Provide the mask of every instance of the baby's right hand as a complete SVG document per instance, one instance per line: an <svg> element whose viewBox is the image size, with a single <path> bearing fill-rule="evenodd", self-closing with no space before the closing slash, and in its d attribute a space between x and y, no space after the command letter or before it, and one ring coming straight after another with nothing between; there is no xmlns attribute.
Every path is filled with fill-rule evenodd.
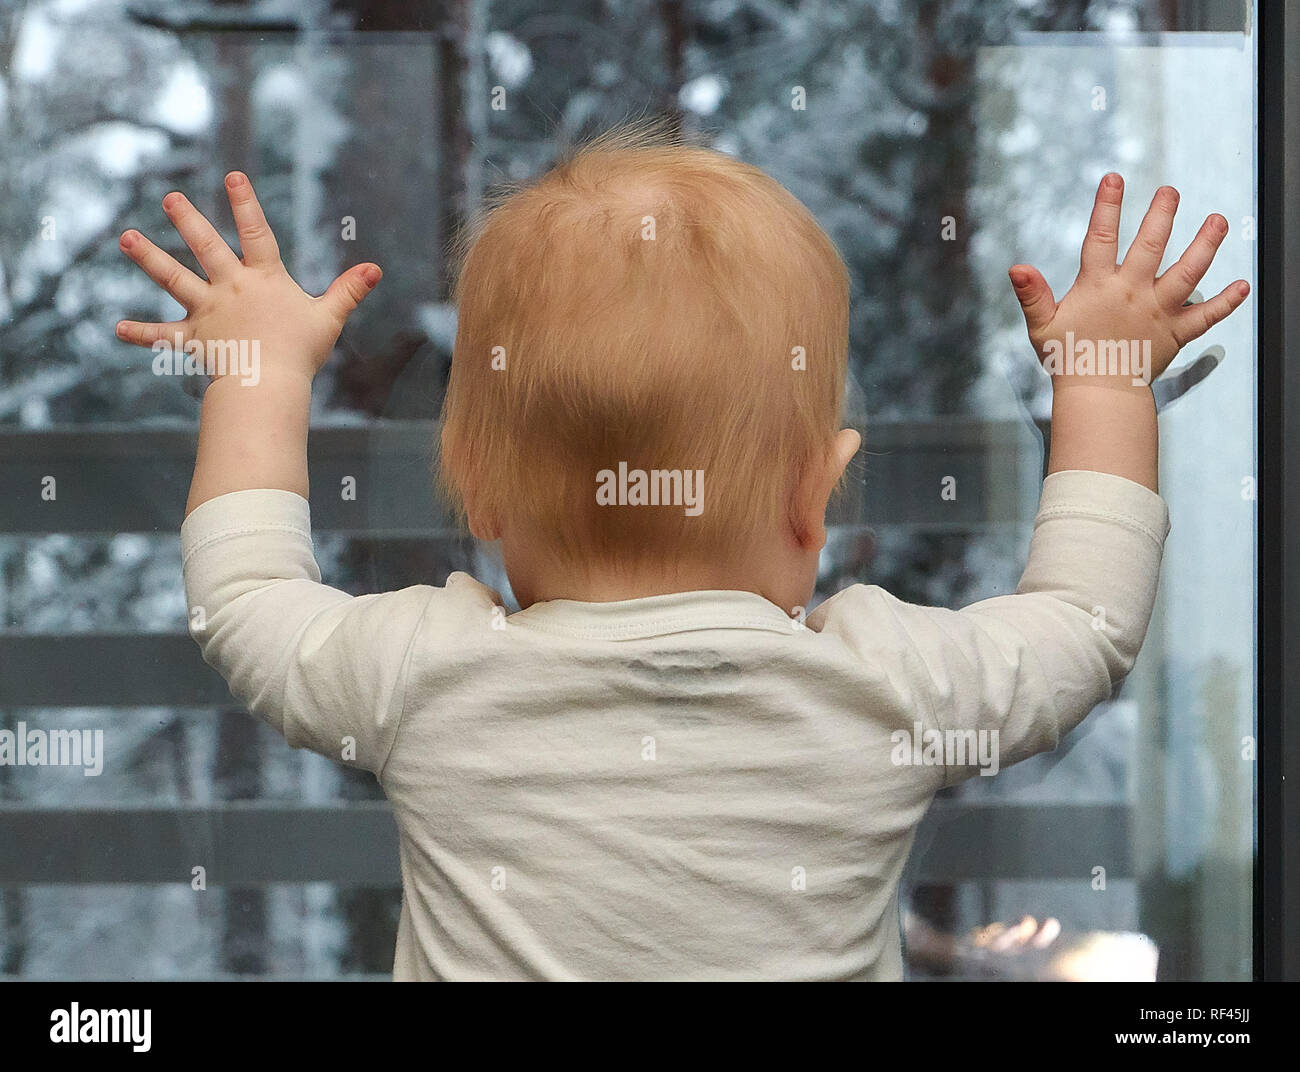
<svg viewBox="0 0 1300 1072"><path fill-rule="evenodd" d="M1208 301L1188 306L1184 304L1209 268L1229 227L1221 215L1209 216L1181 258L1161 275L1157 274L1170 235L1179 195L1172 187L1160 187L1122 264L1116 264L1123 180L1113 172L1102 179L1082 248L1080 271L1073 286L1058 305L1042 275L1030 265L1015 265L1008 271L1024 315L1031 341L1057 386L1082 379L1107 386L1144 386L1165 370L1182 347L1228 316L1250 293L1247 282L1239 279ZM1116 376L1096 370L1075 375L1051 357L1070 354L1081 340L1099 347L1109 343L1150 342L1150 367L1136 384L1128 369Z"/></svg>

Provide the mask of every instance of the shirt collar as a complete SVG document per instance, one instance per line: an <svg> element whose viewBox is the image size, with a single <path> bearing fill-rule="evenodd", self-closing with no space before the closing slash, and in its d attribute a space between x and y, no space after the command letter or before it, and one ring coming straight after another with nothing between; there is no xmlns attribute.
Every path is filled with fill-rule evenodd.
<svg viewBox="0 0 1300 1072"><path fill-rule="evenodd" d="M576 637L613 640L639 639L697 630L748 629L792 634L799 624L775 604L755 593L731 590L706 590L676 593L603 603L559 599L536 603L509 617L508 623Z"/></svg>

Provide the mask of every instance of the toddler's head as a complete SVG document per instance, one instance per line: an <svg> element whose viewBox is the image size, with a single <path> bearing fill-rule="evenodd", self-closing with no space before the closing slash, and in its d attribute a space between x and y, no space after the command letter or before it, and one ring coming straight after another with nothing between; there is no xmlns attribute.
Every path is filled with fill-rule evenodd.
<svg viewBox="0 0 1300 1072"><path fill-rule="evenodd" d="M719 153L632 129L616 132L587 145L537 181L497 199L466 237L457 291L459 323L443 416L441 470L444 486L477 537L502 540L506 567L520 603L556 598L605 600L704 587L755 590L789 609L811 594L828 497L859 442L855 433L839 431L847 358L848 276L835 247L800 201L758 169Z"/></svg>

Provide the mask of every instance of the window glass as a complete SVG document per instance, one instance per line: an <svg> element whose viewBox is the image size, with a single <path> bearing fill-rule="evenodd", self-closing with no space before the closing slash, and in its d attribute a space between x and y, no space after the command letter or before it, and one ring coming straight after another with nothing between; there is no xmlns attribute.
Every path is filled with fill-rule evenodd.
<svg viewBox="0 0 1300 1072"><path fill-rule="evenodd" d="M882 0L714 0L696 5L492 0L445 6L432 26L411 5L312 0L295 5L18 0L0 18L0 444L0 721L5 729L103 730L102 770L0 766L0 976L32 978L382 975L390 971L400 896L395 833L374 779L289 747L234 706L187 637L177 538L197 428L198 401L111 333L117 319L171 319L178 310L118 253L116 235L131 225L181 255L158 202L180 187L232 238L220 176L237 167L253 176L291 272L316 293L345 265L374 259L385 281L349 324L314 393L312 517L325 580L355 593L443 580L459 569L509 593L495 553L455 531L429 477L454 328L447 246L489 189L543 170L564 146L630 117L665 113L689 135L760 165L802 198L836 241L853 273L850 421L864 430L867 449L835 510L817 595L867 581L912 601L954 606L1015 589L1042 478L1051 391L1029 348L1005 269L1032 261L1060 294L1072 281L1095 183L1109 169L1126 176L1125 247L1154 189L1168 182L1182 193L1171 258L1213 211L1233 228L1204 286L1207 297L1234 278L1255 279L1255 34L1241 4L1022 0L918 5ZM899 902L911 978L1249 978L1254 837L1255 338L1251 305L1187 349L1161 387L1162 491L1174 517L1155 616L1135 673L1058 751L942 794L920 832ZM1060 934L1044 949L1011 948L997 927L1026 917L1060 920Z"/></svg>

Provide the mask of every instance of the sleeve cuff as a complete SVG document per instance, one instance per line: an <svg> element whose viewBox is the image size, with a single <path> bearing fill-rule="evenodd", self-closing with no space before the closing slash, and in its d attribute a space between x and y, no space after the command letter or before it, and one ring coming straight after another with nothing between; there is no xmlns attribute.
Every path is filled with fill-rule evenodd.
<svg viewBox="0 0 1300 1072"><path fill-rule="evenodd" d="M201 504L183 521L180 532L183 563L204 547L230 537L265 532L290 532L311 539L309 503L297 493L276 489L247 489L220 495Z"/></svg>
<svg viewBox="0 0 1300 1072"><path fill-rule="evenodd" d="M1145 534L1161 547L1171 529L1168 505L1156 492L1129 479L1112 474L1083 470L1066 470L1046 476L1034 527L1047 520L1070 517L1086 517L1115 522Z"/></svg>

